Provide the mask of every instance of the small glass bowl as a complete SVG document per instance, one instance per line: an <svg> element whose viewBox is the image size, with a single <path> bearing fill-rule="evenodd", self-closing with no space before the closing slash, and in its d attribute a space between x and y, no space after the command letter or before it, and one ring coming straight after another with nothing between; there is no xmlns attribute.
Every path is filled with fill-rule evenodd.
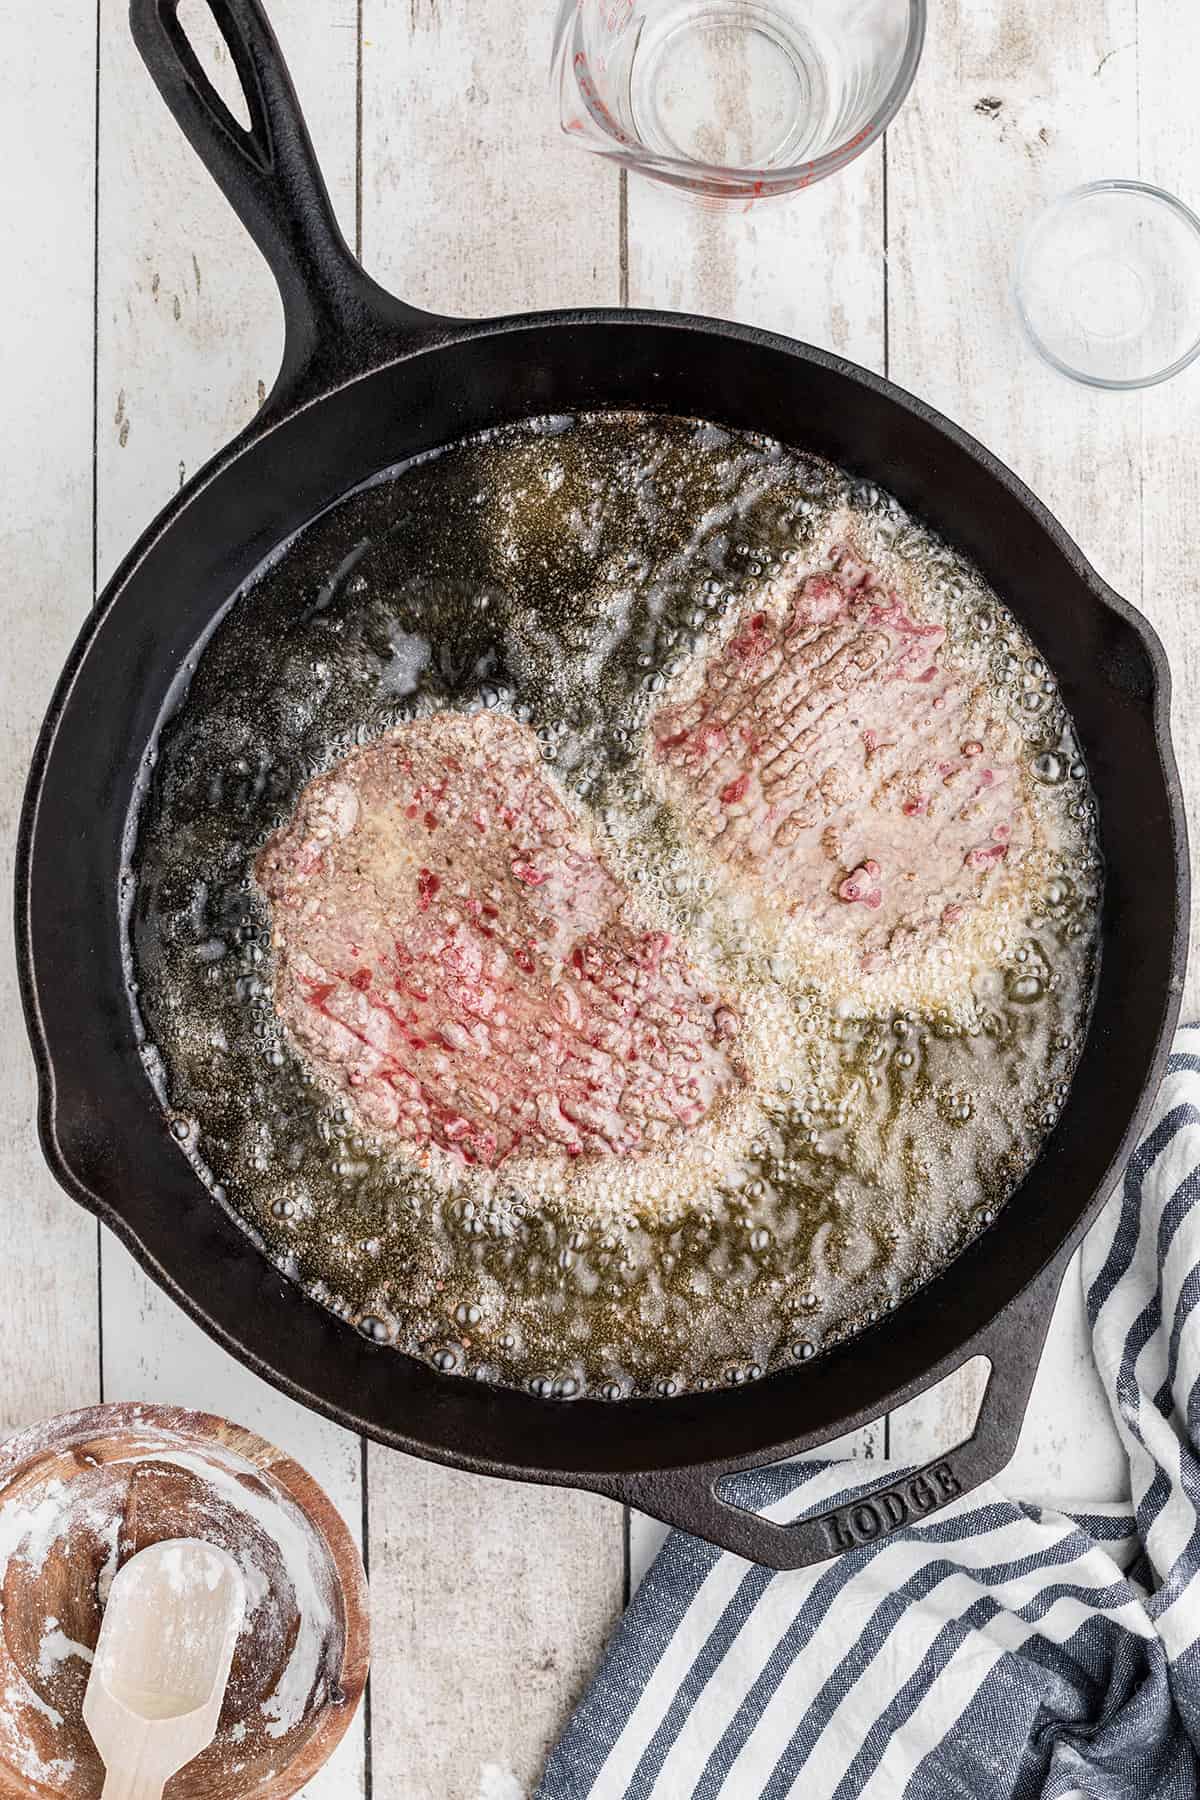
<svg viewBox="0 0 1200 1800"><path fill-rule="evenodd" d="M1034 349L1049 364L1076 381L1111 390L1135 390L1167 380L1200 356L1200 218L1172 195L1136 180L1103 180L1067 192L1033 223L1022 244L1014 277L1014 299L1021 322Z"/></svg>

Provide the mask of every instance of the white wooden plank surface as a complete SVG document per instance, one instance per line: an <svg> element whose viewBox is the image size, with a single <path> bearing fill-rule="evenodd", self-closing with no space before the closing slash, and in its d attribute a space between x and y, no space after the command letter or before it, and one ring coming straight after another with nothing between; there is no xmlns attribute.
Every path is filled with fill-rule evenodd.
<svg viewBox="0 0 1200 1800"><path fill-rule="evenodd" d="M369 1508L376 1653L372 1692L373 1773L376 1793L390 1800L506 1800L527 1792L620 1611L624 1580L624 1535L621 1509L593 1497L481 1481L373 1447L369 1451ZM362 250L370 271L413 304L467 316L572 304L616 304L620 296L618 188L614 172L572 150L557 134L544 89L549 23L543 9L429 0L363 0Z"/></svg>
<svg viewBox="0 0 1200 1800"><path fill-rule="evenodd" d="M574 151L557 130L549 100L547 78L552 11L550 5L522 7L490 0L362 0L362 231L364 260L372 273L413 304L469 317L532 308L619 302L618 180L611 169Z"/></svg>
<svg viewBox="0 0 1200 1800"><path fill-rule="evenodd" d="M352 240L359 218L368 266L413 302L468 314L620 298L747 319L842 351L890 373L970 427L1032 483L1113 583L1144 606L1167 640L1175 674L1176 741L1190 794L1200 797L1200 744L1188 729L1200 697L1200 635L1188 576L1200 481L1192 450L1200 423L1200 373L1138 398L1094 395L1051 376L1023 346L1010 308L1007 278L1019 230L1040 204L1079 179L1133 171L1200 200L1200 126L1185 99L1200 84L1200 36L1181 30L1172 0L1077 0L1049 9L1033 0L934 0L925 64L887 151L887 332L884 328L884 179L880 151L798 200L719 215L632 180L623 207L616 175L558 138L543 83L552 6L518 9L494 0L271 0L340 214ZM279 355L278 308L265 271L155 96L128 41L123 0L101 0L99 24L70 0L3 10L0 150L18 175L0 219L5 272L0 357L12 430L3 439L0 566L11 618L0 676L0 879L7 880L17 804L37 718L91 590L93 104L100 53L96 547L101 581L151 511L248 416ZM542 1753L601 1645L621 1600L621 1515L598 1501L479 1482L372 1449L366 1490L375 1610L373 1783L386 1800L510 1800L527 1792ZM32 1084L7 949L0 977L0 1204L13 1222L0 1275L0 1417L14 1423L97 1398L96 1228L52 1188L34 1145ZM200 1337L111 1241L103 1247L104 1394L210 1405L261 1429L308 1463L354 1525L364 1509L358 1442L287 1404ZM1069 1273L1009 1486L1043 1499L1118 1493L1124 1476L1082 1336L1078 1279ZM891 1453L914 1457L946 1446L969 1427L979 1385L960 1379L890 1421ZM350 1800L368 1780L360 1731L309 1793ZM661 1534L648 1521L632 1522L630 1572L636 1580ZM863 1456L884 1451L879 1427L852 1446Z"/></svg>
<svg viewBox="0 0 1200 1800"><path fill-rule="evenodd" d="M621 1509L589 1496L520 1484L489 1481L373 1448L369 1456L374 1654L372 1726L374 1792L391 1800L517 1800L530 1790L573 1702L579 1697L624 1603Z"/></svg>
<svg viewBox="0 0 1200 1800"><path fill-rule="evenodd" d="M628 300L631 305L708 313L776 330L841 353L882 373L884 361L883 162L880 146L857 159L841 176L791 198L720 210L658 184L631 177L628 189Z"/></svg>
<svg viewBox="0 0 1200 1800"><path fill-rule="evenodd" d="M1200 366L1194 365L1186 374L1143 395L1140 523L1143 560L1142 605L1164 639L1173 673L1173 733L1193 835L1193 871L1200 829L1200 603L1195 576L1197 528L1200 512ZM1195 210L1200 210L1200 116L1191 100L1200 82L1200 34L1195 27L1181 32L1170 0L1140 0L1138 45L1140 161L1141 178L1179 196ZM1185 991L1185 1018L1200 1013L1200 957L1193 955ZM1193 946L1200 926L1200 883L1193 874Z"/></svg>
<svg viewBox="0 0 1200 1800"><path fill-rule="evenodd" d="M0 436L0 589L5 647L0 655L0 885L8 908L17 820L32 743L63 659L92 598L92 255L95 40L71 0L51 0L43 7L14 9L0 31L5 67L19 72L0 104L0 157L7 189L0 211L0 265L4 270L0 366L6 428ZM0 1203L5 1251L0 1273L0 1424L7 1428L96 1399L97 1386L96 1226L54 1186L36 1145L34 1072L22 1027L11 935L6 929L0 950Z"/></svg>

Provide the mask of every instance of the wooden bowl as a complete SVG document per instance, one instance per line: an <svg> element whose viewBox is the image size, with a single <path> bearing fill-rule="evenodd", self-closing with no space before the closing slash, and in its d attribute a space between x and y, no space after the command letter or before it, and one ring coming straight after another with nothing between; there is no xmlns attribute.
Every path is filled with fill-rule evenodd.
<svg viewBox="0 0 1200 1800"><path fill-rule="evenodd" d="M108 1586L117 1569L141 1548L170 1537L199 1536L231 1552L247 1577L247 1611L214 1744L167 1785L168 1800L287 1800L324 1764L347 1729L363 1693L369 1658L365 1577L357 1548L329 1500L303 1468L256 1435L214 1416L169 1408L125 1404L90 1408L29 1428L0 1445L0 1568L3 1572L0 1648L0 1799L98 1800L104 1771L80 1713Z"/></svg>

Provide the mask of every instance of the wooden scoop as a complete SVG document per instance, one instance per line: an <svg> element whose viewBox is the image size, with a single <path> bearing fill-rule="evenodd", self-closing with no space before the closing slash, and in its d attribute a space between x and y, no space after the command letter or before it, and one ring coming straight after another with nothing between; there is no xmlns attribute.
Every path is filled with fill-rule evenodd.
<svg viewBox="0 0 1200 1800"><path fill-rule="evenodd" d="M103 1800L160 1800L167 1780L210 1745L216 1730L245 1606L244 1578L227 1553L196 1538L160 1541L131 1558L113 1579L83 1705L83 1717L107 1769Z"/></svg>

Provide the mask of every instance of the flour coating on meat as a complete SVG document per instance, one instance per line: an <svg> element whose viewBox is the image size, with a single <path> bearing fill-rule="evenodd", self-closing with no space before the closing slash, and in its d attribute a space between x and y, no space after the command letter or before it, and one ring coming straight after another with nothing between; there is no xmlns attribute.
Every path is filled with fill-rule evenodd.
<svg viewBox="0 0 1200 1800"><path fill-rule="evenodd" d="M1019 863L1032 837L1012 736L984 682L971 684L943 664L944 627L916 620L870 569L838 550L829 572L810 575L790 593L747 610L724 645L709 659L699 691L689 699L660 708L652 722L654 755L668 773L668 789L698 834L777 904L855 938L867 953L953 926Z"/></svg>
<svg viewBox="0 0 1200 1800"><path fill-rule="evenodd" d="M575 1156L643 1153L698 1122L741 1080L731 1052L740 1017L668 934L639 920L626 890L600 857L583 821L545 775L535 735L512 719L486 713L467 718L451 714L412 723L378 744L354 752L303 792L293 821L271 839L257 861L256 876L274 908L275 1002L292 1036L327 1083L344 1091L367 1129L388 1133L410 1152L436 1146L469 1164L496 1167L518 1151Z"/></svg>
<svg viewBox="0 0 1200 1800"><path fill-rule="evenodd" d="M994 685L947 660L945 626L917 617L872 568L838 543L824 568L751 596L720 643L684 670L650 721L649 774L700 848L715 858L755 909L796 925L800 956L823 943L842 957L833 965L843 979L875 975L874 998L888 994L887 979L919 956L961 942L962 955L937 960L941 987L967 993L982 961L995 961L997 933L1026 910L1037 872L1027 859L1041 841L1018 734L997 703Z"/></svg>

